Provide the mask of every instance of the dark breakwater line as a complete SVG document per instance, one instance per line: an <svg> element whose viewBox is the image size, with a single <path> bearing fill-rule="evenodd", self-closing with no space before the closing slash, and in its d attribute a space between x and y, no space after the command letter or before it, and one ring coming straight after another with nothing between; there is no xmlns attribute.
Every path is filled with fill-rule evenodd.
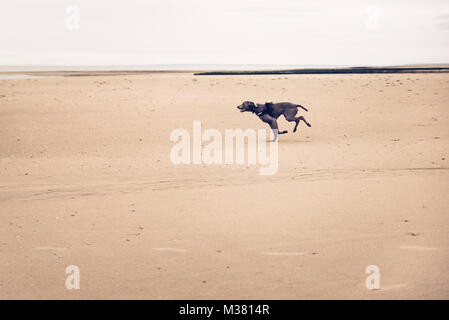
<svg viewBox="0 0 449 320"><path fill-rule="evenodd" d="M371 74L376 73L380 74L385 73L449 73L449 67L354 67L352 68L329 68L301 69L279 70L248 71L215 71L194 73L194 75L262 75L285 74Z"/></svg>

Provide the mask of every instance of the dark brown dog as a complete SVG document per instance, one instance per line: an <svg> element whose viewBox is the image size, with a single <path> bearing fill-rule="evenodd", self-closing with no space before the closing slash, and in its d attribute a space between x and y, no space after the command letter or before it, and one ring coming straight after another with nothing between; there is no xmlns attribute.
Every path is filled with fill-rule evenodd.
<svg viewBox="0 0 449 320"><path fill-rule="evenodd" d="M300 121L304 121L308 127L312 127L306 120L303 116L295 117L298 111L298 107L304 109L302 110L308 111L307 109L300 105L295 104L287 102L276 103L268 102L264 104L260 104L249 101L246 101L237 107L241 112L250 112L254 113L264 122L268 123L274 134L274 140L276 140L278 134L284 134L288 132L287 130L279 131L278 127L277 120L282 114L287 121L294 122L296 123L293 132L296 132L298 125Z"/></svg>

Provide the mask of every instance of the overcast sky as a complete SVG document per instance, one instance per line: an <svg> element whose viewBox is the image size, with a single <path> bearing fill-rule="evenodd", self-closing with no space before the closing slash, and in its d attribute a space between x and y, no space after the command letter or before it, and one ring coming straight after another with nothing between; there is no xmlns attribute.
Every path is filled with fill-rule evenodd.
<svg viewBox="0 0 449 320"><path fill-rule="evenodd" d="M387 65L417 63L436 63L449 62L449 0L399 0L395 1L325 0L304 1L295 0L72 0L0 0L0 65L130 65L153 64L256 64L337 65Z"/></svg>

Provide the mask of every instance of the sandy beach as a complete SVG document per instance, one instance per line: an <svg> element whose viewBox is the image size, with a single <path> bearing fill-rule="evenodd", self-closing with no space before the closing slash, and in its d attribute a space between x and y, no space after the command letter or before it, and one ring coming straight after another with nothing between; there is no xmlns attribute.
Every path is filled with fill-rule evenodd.
<svg viewBox="0 0 449 320"><path fill-rule="evenodd" d="M83 75L0 80L0 299L424 299L449 299L449 74L251 75L195 76L191 73L172 73ZM290 130L279 138L279 171L271 176L258 175L258 165L174 165L169 158L171 148L170 133L178 127L191 131L193 120L200 120L204 127L223 131L228 128L269 128L254 115L240 112L235 107L245 100L295 102L308 108L309 112L300 111L312 125L311 129L301 123L297 132L292 134L293 124L279 119L280 128ZM65 285L68 265L80 266L80 290L68 290ZM368 290L365 285L368 265L378 266L380 271L380 290Z"/></svg>

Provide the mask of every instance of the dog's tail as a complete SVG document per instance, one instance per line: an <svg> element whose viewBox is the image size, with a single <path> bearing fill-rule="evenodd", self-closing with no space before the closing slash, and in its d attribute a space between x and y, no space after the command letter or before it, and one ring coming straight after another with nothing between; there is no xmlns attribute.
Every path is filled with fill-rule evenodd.
<svg viewBox="0 0 449 320"><path fill-rule="evenodd" d="M308 111L309 110L304 107L300 105L297 105L297 107L299 107L308 112Z"/></svg>

